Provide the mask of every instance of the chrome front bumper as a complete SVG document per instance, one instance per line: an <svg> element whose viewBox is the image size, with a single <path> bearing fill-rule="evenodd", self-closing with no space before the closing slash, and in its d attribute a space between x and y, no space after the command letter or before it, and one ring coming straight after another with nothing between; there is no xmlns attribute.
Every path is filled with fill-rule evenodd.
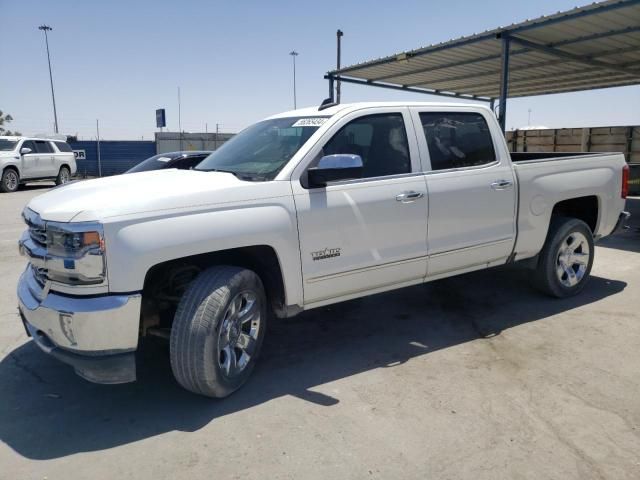
<svg viewBox="0 0 640 480"><path fill-rule="evenodd" d="M81 377L97 383L123 383L135 380L135 359L133 353L137 348L141 299L141 294L74 297L49 291L37 282L31 266L28 266L21 276L18 286L19 311L28 332L41 349L62 361L72 365Z"/></svg>

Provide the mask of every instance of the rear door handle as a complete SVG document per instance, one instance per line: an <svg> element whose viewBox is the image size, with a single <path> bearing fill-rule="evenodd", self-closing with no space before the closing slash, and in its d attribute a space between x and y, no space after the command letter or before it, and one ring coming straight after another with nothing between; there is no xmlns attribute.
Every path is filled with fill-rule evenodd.
<svg viewBox="0 0 640 480"><path fill-rule="evenodd" d="M396 200L405 203L409 203L414 201L424 196L423 192L412 191L408 191L397 195L395 198Z"/></svg>
<svg viewBox="0 0 640 480"><path fill-rule="evenodd" d="M513 182L512 182L508 180L497 180L491 184L491 188L495 190L503 190L509 188L513 185Z"/></svg>

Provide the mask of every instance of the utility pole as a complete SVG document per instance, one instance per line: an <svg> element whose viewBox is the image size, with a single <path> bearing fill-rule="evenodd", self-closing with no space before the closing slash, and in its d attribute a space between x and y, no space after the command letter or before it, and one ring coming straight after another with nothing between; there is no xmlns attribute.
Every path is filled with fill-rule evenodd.
<svg viewBox="0 0 640 480"><path fill-rule="evenodd" d="M181 125L181 104L180 87L178 87L178 101L179 121L179 139L180 151L184 150L183 149L183 137Z"/></svg>
<svg viewBox="0 0 640 480"><path fill-rule="evenodd" d="M341 66L341 38L344 34L339 28L336 33L337 41L337 71L339 71ZM341 96L341 83L338 77L336 85L336 103L340 104Z"/></svg>
<svg viewBox="0 0 640 480"><path fill-rule="evenodd" d="M293 93L294 105L294 109L297 109L296 90L296 57L300 54L294 50L288 54L292 56L293 62Z"/></svg>
<svg viewBox="0 0 640 480"><path fill-rule="evenodd" d="M219 125L220 124L216 123L216 130L214 144L214 150L217 150L218 146L218 139L219 129Z"/></svg>
<svg viewBox="0 0 640 480"><path fill-rule="evenodd" d="M49 49L47 32L52 31L52 27L46 25L42 25L37 28L44 32L46 47L48 62L51 89L53 105L54 119L54 124L55 134L59 133L56 106L54 90L50 57Z"/></svg>
<svg viewBox="0 0 640 480"><path fill-rule="evenodd" d="M99 177L103 176L102 175L101 168L101 158L100 143L99 122L97 118L96 120L97 144L97 151L98 169Z"/></svg>
<svg viewBox="0 0 640 480"><path fill-rule="evenodd" d="M530 107L528 110L528 126L531 126L531 111L532 111Z"/></svg>

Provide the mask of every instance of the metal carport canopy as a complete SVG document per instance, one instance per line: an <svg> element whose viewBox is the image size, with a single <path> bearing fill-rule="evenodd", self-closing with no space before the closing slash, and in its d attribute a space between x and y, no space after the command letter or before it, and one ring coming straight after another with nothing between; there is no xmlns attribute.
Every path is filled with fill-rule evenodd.
<svg viewBox="0 0 640 480"><path fill-rule="evenodd" d="M492 102L500 97L500 119L503 130L506 111L506 98L541 95L640 84L640 0L608 0L512 25L350 66L329 72L326 77L330 80L331 98L333 98L333 80L431 94Z"/></svg>

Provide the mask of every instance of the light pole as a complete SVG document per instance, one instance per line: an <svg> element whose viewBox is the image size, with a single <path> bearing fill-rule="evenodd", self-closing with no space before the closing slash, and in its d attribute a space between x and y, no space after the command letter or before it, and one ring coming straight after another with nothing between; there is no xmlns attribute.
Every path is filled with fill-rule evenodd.
<svg viewBox="0 0 640 480"><path fill-rule="evenodd" d="M296 57L300 54L294 50L288 54L292 56L293 62L293 93L294 105L294 109L297 109L296 92Z"/></svg>
<svg viewBox="0 0 640 480"><path fill-rule="evenodd" d="M341 38L344 34L339 28L336 33L337 41L337 70L339 71L341 67ZM336 85L336 103L340 104L341 96L341 83L338 78Z"/></svg>
<svg viewBox="0 0 640 480"><path fill-rule="evenodd" d="M44 32L46 47L48 62L51 89L53 105L54 117L54 122L55 134L59 133L58 130L58 124L56 107L54 89L53 85L51 65L49 49L47 31L52 31L52 27L46 25L42 25L37 28Z"/></svg>

